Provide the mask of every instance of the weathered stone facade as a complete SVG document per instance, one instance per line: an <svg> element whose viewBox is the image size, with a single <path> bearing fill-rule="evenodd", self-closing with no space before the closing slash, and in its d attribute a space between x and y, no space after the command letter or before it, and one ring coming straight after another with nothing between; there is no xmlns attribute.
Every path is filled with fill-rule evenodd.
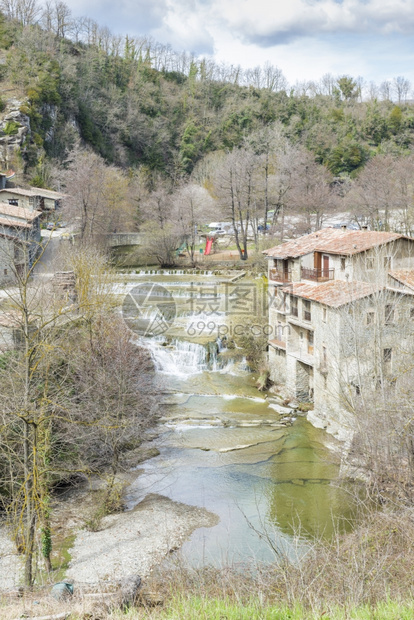
<svg viewBox="0 0 414 620"><path fill-rule="evenodd" d="M326 229L269 250L269 288L274 291L274 302L268 314L273 336L269 343L270 376L274 382L284 385L291 397L305 401L313 401L314 409L308 416L311 422L327 430L342 440L351 439L355 426L353 415L364 386L369 385L372 390L378 385L394 389L406 374L402 370L410 365L409 359L414 351L414 340L411 336L411 329L404 329L414 317L414 240L391 233L376 233L369 231L346 232L332 229Z"/></svg>

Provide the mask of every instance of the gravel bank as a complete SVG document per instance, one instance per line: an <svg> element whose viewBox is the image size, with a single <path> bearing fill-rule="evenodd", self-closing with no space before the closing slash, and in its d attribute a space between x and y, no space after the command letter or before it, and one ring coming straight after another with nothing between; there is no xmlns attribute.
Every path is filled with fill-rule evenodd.
<svg viewBox="0 0 414 620"><path fill-rule="evenodd" d="M22 557L17 554L15 547L6 528L2 527L0 530L0 591L5 590L11 590L22 584L23 576L23 562Z"/></svg>
<svg viewBox="0 0 414 620"><path fill-rule="evenodd" d="M147 576L153 567L161 562L168 553L179 548L195 529L202 527L211 527L218 523L218 517L204 509L175 502L165 497L153 494L147 496L134 510L105 517L102 522L102 529L97 532L79 531L74 544L70 552L72 557L66 576L79 585L83 584L92 586L116 582L132 574L138 574L143 577Z"/></svg>

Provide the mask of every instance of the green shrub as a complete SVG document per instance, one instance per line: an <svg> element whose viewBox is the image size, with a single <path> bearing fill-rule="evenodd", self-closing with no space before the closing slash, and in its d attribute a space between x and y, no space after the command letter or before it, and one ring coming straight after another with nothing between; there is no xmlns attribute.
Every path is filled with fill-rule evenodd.
<svg viewBox="0 0 414 620"><path fill-rule="evenodd" d="M3 133L7 135L16 135L20 126L19 124L14 121L7 121L5 126L3 130Z"/></svg>

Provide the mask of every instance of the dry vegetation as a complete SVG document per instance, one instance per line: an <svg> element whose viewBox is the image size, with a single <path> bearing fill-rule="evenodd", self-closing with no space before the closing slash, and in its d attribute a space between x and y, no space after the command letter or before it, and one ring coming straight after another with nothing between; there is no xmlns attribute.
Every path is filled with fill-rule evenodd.
<svg viewBox="0 0 414 620"><path fill-rule="evenodd" d="M297 554L292 546L289 558L277 550L277 540L271 531L262 533L275 551L275 562L271 565L236 566L219 569L208 567L197 570L186 567L178 560L173 560L156 570L143 584L135 603L125 615L129 618L225 618L231 619L250 618L350 618L407 619L412 617L414 592L412 569L414 562L414 521L412 511L394 506L381 510L369 509L366 504L361 507L365 514L364 522L351 533L343 535L337 532L330 541L319 540L308 544L305 552L299 534L297 540ZM12 601L3 598L0 609L0 617L5 620L19 617L23 613L34 613L38 616L70 610L72 619L100 619L125 616L113 606L114 595L77 591L72 600L58 604L50 596L48 587L33 594L26 594L24 599Z"/></svg>

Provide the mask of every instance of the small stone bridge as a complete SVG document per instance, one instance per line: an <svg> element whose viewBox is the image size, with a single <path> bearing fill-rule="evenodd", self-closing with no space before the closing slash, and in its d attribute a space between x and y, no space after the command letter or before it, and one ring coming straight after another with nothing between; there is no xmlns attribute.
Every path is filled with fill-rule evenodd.
<svg viewBox="0 0 414 620"><path fill-rule="evenodd" d="M142 243L144 236L142 233L112 233L107 235L107 239L109 247L113 247L130 246L139 245Z"/></svg>

